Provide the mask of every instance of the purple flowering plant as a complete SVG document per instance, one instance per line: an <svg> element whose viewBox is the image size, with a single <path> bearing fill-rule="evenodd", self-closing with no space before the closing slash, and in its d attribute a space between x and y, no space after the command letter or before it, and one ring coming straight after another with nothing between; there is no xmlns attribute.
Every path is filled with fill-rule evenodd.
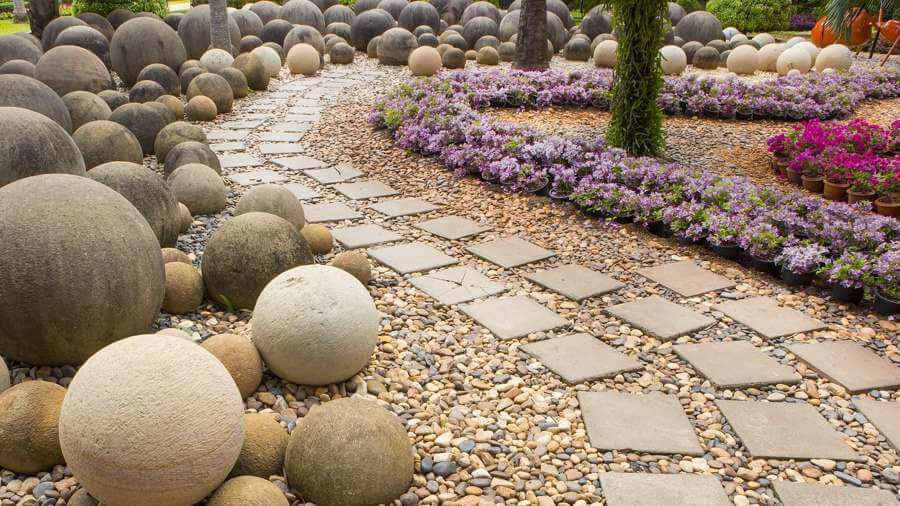
<svg viewBox="0 0 900 506"><path fill-rule="evenodd" d="M828 283L851 289L859 289L868 284L871 276L871 265L873 260L871 256L855 251L846 251L840 256L828 264L819 268L819 273Z"/></svg>
<svg viewBox="0 0 900 506"><path fill-rule="evenodd" d="M808 243L785 247L775 258L776 264L793 273L798 275L802 275L816 272L828 259L828 252L825 248L818 244L812 243Z"/></svg>
<svg viewBox="0 0 900 506"><path fill-rule="evenodd" d="M871 264L870 275L870 280L869 284L883 295L892 300L896 301L900 301L900 243L895 242L882 245L876 252L876 260Z"/></svg>

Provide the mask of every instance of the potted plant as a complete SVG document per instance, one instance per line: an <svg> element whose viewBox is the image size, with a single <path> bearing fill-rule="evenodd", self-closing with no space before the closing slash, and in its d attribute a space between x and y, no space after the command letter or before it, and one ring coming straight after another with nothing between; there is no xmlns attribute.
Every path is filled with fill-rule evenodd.
<svg viewBox="0 0 900 506"><path fill-rule="evenodd" d="M775 258L775 262L780 268L781 279L789 286L809 285L817 269L827 261L827 249L817 244L811 243L809 244L800 244L783 248L781 252Z"/></svg>
<svg viewBox="0 0 900 506"><path fill-rule="evenodd" d="M860 302L864 293L864 285L869 279L871 264L871 259L862 253L853 251L847 251L831 263L820 268L819 272L831 286L831 295L832 299L842 302L856 304Z"/></svg>
<svg viewBox="0 0 900 506"><path fill-rule="evenodd" d="M892 315L900 313L900 245L895 242L883 245L876 252L877 257L871 268L870 284L874 293L873 310L879 314Z"/></svg>
<svg viewBox="0 0 900 506"><path fill-rule="evenodd" d="M740 243L750 257L751 265L754 269L774 275L778 273L778 268L775 259L785 242L785 238L773 224L766 222L761 222L748 227L741 236Z"/></svg>
<svg viewBox="0 0 900 506"><path fill-rule="evenodd" d="M702 204L697 202L685 201L678 205L667 207L663 212L663 220L675 236L680 244L685 245L691 245L701 243L706 236L707 208Z"/></svg>
<svg viewBox="0 0 900 506"><path fill-rule="evenodd" d="M845 201L847 197L847 191L850 185L848 181L850 176L850 172L846 166L836 160L826 169L824 180L823 195L827 200L836 201Z"/></svg>
<svg viewBox="0 0 900 506"><path fill-rule="evenodd" d="M637 205L635 211L635 221L644 225L650 233L659 236L664 237L668 235L669 231L668 227L663 220L663 211L666 206L664 195L656 192L651 192L642 194L638 198Z"/></svg>
<svg viewBox="0 0 900 506"><path fill-rule="evenodd" d="M890 167L878 176L878 197L875 201L875 205L878 213L884 216L888 216L896 218L900 218L900 167Z"/></svg>
<svg viewBox="0 0 900 506"><path fill-rule="evenodd" d="M876 181L871 172L867 170L856 170L850 176L850 184L847 190L847 199L848 203L853 204L864 201L874 202L877 198L876 189Z"/></svg>
<svg viewBox="0 0 900 506"><path fill-rule="evenodd" d="M818 163L811 161L805 164L802 172L801 179L803 188L813 193L822 193L824 188L824 178L821 173Z"/></svg>
<svg viewBox="0 0 900 506"><path fill-rule="evenodd" d="M724 258L734 260L739 256L740 248L738 241L739 236L744 227L744 217L735 215L726 211L718 211L713 213L709 216L708 223L709 233L707 237L707 241L710 249Z"/></svg>

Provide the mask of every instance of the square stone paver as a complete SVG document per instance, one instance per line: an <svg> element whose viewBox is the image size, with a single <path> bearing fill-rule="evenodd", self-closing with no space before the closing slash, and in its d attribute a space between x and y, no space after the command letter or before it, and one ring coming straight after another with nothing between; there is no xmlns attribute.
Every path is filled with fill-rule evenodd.
<svg viewBox="0 0 900 506"><path fill-rule="evenodd" d="M767 338L775 338L824 328L825 324L818 320L811 318L796 310L779 306L776 300L768 297L753 297L740 300L729 301L715 305L713 309L720 311L734 320L748 327Z"/></svg>
<svg viewBox="0 0 900 506"><path fill-rule="evenodd" d="M220 155L219 157L221 168L252 167L264 165L263 161L253 155L241 153L242 154Z"/></svg>
<svg viewBox="0 0 900 506"><path fill-rule="evenodd" d="M312 123L282 122L272 125L271 130L277 132L303 133L307 131L312 127Z"/></svg>
<svg viewBox="0 0 900 506"><path fill-rule="evenodd" d="M804 403L783 403L752 401L739 401L717 400L716 404L753 458L807 459L864 460L843 441L840 434L811 405Z"/></svg>
<svg viewBox="0 0 900 506"><path fill-rule="evenodd" d="M783 481L774 481L773 484L775 492L783 506L897 506L898 502L889 491L870 488L859 488L848 486L824 485Z"/></svg>
<svg viewBox="0 0 900 506"><path fill-rule="evenodd" d="M313 204L303 204L303 208L306 221L310 223L315 223L339 221L361 219L363 215L342 203L332 203Z"/></svg>
<svg viewBox="0 0 900 506"><path fill-rule="evenodd" d="M467 267L455 267L448 269L434 272L425 275L413 277L409 280L411 284L444 305L457 304L501 293L506 290L504 285L493 281L474 269Z"/></svg>
<svg viewBox="0 0 900 506"><path fill-rule="evenodd" d="M571 384L575 384L589 380L614 376L623 372L639 370L643 367L642 363L623 354L589 334L579 333L535 342L522 346L523 350L538 359L545 366Z"/></svg>
<svg viewBox="0 0 900 506"><path fill-rule="evenodd" d="M348 165L338 165L333 167L309 170L305 170L305 174L319 183L325 185L335 184L351 180L362 175L362 172Z"/></svg>
<svg viewBox="0 0 900 506"><path fill-rule="evenodd" d="M669 340L698 331L714 324L715 320L692 310L657 296L652 296L634 301L613 306L606 309L609 314L637 328L654 335L664 340Z"/></svg>
<svg viewBox="0 0 900 506"><path fill-rule="evenodd" d="M346 183L339 183L334 186L335 190L352 200L362 200L388 196L394 195L399 192L383 182L374 180Z"/></svg>
<svg viewBox="0 0 900 506"><path fill-rule="evenodd" d="M371 205L370 208L388 217L395 217L426 213L438 209L438 206L427 201L417 198L402 198L400 199L386 200Z"/></svg>
<svg viewBox="0 0 900 506"><path fill-rule="evenodd" d="M214 151L220 152L229 151L242 151L246 149L246 145L242 142L234 141L226 141L228 142L223 142L212 144L208 147Z"/></svg>
<svg viewBox="0 0 900 506"><path fill-rule="evenodd" d="M553 257L555 253L515 236L494 240L470 246L465 249L471 253L481 258L504 268L511 268Z"/></svg>
<svg viewBox="0 0 900 506"><path fill-rule="evenodd" d="M252 119L250 120L242 120L228 121L224 122L219 125L222 128L230 129L235 130L251 130L257 128L267 121L263 119Z"/></svg>
<svg viewBox="0 0 900 506"><path fill-rule="evenodd" d="M627 473L609 472L600 474L600 483L607 506L674 506L679 505L702 506L732 506L718 479L709 475L673 474Z"/></svg>
<svg viewBox="0 0 900 506"><path fill-rule="evenodd" d="M552 269L536 272L526 275L526 279L575 301L580 301L584 299L616 290L625 285L604 274L579 265L564 265Z"/></svg>
<svg viewBox="0 0 900 506"><path fill-rule="evenodd" d="M676 345L673 350L713 383L721 388L731 388L777 384L792 384L800 382L801 378L791 367L782 364L764 353L748 341L733 341L731 342L712 342L696 344Z"/></svg>
<svg viewBox="0 0 900 506"><path fill-rule="evenodd" d="M333 237L343 246L348 249L353 249L371 246L372 245L402 240L403 236L380 226L375 224L365 224L363 225L333 229L331 231Z"/></svg>
<svg viewBox="0 0 900 506"><path fill-rule="evenodd" d="M248 130L237 131L223 130L215 130L207 133L207 139L210 141L233 141L246 139L251 132Z"/></svg>
<svg viewBox="0 0 900 506"><path fill-rule="evenodd" d="M456 264L458 260L424 243L415 242L411 243L369 250L368 252L371 257L395 271L401 274L424 271Z"/></svg>
<svg viewBox="0 0 900 506"><path fill-rule="evenodd" d="M284 168L291 170L296 170L300 171L304 170L321 168L327 165L325 162L318 160L314 158L302 155L297 156L274 159L273 163Z"/></svg>
<svg viewBox="0 0 900 506"><path fill-rule="evenodd" d="M262 154L283 154L298 153L303 151L303 149L298 143L280 142L274 142L270 143L259 143L259 149Z"/></svg>
<svg viewBox="0 0 900 506"><path fill-rule="evenodd" d="M579 403L591 446L601 451L612 450L629 450L657 454L703 455L703 451L698 442L692 426L677 398L673 395L654 393L644 395L604 391L583 391L578 393Z"/></svg>
<svg viewBox="0 0 900 506"><path fill-rule="evenodd" d="M232 173L226 176L231 181L244 186L269 183L273 183L287 180L286 177L276 172L269 170L263 169L236 173Z"/></svg>
<svg viewBox="0 0 900 506"><path fill-rule="evenodd" d="M569 325L569 321L545 307L530 297L524 296L516 296L489 300L464 305L459 308L477 322L489 330L500 339L506 339L522 337L532 333L550 330Z"/></svg>
<svg viewBox="0 0 900 506"><path fill-rule="evenodd" d="M308 187L300 183L293 182L282 185L287 189L293 193L299 200L312 200L320 197L320 194Z"/></svg>
<svg viewBox="0 0 900 506"><path fill-rule="evenodd" d="M288 113L298 115L314 115L319 116L324 109L324 107L319 105L307 105L296 105L288 109Z"/></svg>
<svg viewBox="0 0 900 506"><path fill-rule="evenodd" d="M415 226L430 233L449 240L455 240L475 235L491 228L490 226L484 225L466 218L458 216L446 216L418 223Z"/></svg>
<svg viewBox="0 0 900 506"><path fill-rule="evenodd" d="M639 274L668 288L685 297L690 297L735 286L736 283L727 278L723 277L697 265L693 260L687 260L638 270Z"/></svg>
<svg viewBox="0 0 900 506"><path fill-rule="evenodd" d="M859 398L853 400L854 404L890 443L895 449L900 450L900 402L885 402L868 399Z"/></svg>
<svg viewBox="0 0 900 506"><path fill-rule="evenodd" d="M822 375L841 385L852 393L863 392L874 389L892 389L900 387L900 369L867 348L849 341L828 341L819 343L799 344L790 345L788 349Z"/></svg>
<svg viewBox="0 0 900 506"><path fill-rule="evenodd" d="M258 135L258 139L263 142L297 142L301 140L304 135L300 133L278 132L263 132Z"/></svg>

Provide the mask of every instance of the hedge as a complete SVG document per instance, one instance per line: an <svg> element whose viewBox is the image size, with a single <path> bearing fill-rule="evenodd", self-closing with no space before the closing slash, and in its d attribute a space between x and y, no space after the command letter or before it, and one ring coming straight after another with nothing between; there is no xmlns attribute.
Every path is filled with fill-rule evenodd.
<svg viewBox="0 0 900 506"><path fill-rule="evenodd" d="M733 26L744 32L782 31L788 29L790 24L790 18L794 10L789 0L709 0L706 9L717 17L721 22L723 26Z"/></svg>
<svg viewBox="0 0 900 506"><path fill-rule="evenodd" d="M73 0L72 9L74 16L83 12L93 12L105 16L115 9L125 9L134 12L152 12L164 18L168 13L168 5L166 0Z"/></svg>

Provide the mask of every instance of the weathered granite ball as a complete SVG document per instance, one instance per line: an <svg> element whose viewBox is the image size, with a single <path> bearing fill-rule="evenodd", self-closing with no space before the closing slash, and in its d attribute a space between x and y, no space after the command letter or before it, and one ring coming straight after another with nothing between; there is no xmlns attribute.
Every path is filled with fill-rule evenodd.
<svg viewBox="0 0 900 506"><path fill-rule="evenodd" d="M91 497L89 493L85 489L81 488L74 492L71 496L66 503L67 506L99 506L99 502L95 498Z"/></svg>
<svg viewBox="0 0 900 506"><path fill-rule="evenodd" d="M188 58L199 59L211 46L210 30L210 11L208 5L197 5L188 10L179 24L177 34L183 42ZM239 47L241 33L237 23L232 17L228 15L228 32L231 45L235 48Z"/></svg>
<svg viewBox="0 0 900 506"><path fill-rule="evenodd" d="M167 125L175 121L176 119L175 115L171 109L165 105L155 100L153 101L145 102L142 104L154 111L155 113L163 118L165 124Z"/></svg>
<svg viewBox="0 0 900 506"><path fill-rule="evenodd" d="M135 13L129 10L121 8L116 8L107 15L107 19L113 27L115 29L117 29L126 22L130 20L135 18Z"/></svg>
<svg viewBox="0 0 900 506"><path fill-rule="evenodd" d="M338 254L330 261L328 265L338 268L352 275L364 285L368 284L372 280L371 264L365 255L357 251L346 251Z"/></svg>
<svg viewBox="0 0 900 506"><path fill-rule="evenodd" d="M70 16L61 16L51 20L44 28L41 37L42 50L47 51L56 45L55 41L61 32L68 28L78 26L87 26L87 23L76 17Z"/></svg>
<svg viewBox="0 0 900 506"><path fill-rule="evenodd" d="M325 22L323 14L317 6L308 0L290 0L282 5L281 18L295 25L304 25L313 27L320 32L324 31L325 26Z"/></svg>
<svg viewBox="0 0 900 506"><path fill-rule="evenodd" d="M379 316L370 295L360 282L347 272L329 266L309 265L287 270L271 281L259 295L252 318L253 340L270 370L283 379L300 384L323 385L340 382L350 378L368 363L377 340ZM328 307L341 307L340 311L327 310Z"/></svg>
<svg viewBox="0 0 900 506"><path fill-rule="evenodd" d="M269 76L273 77L277 76L280 71L282 64L281 56L273 49L264 45L251 51L251 54L258 58L265 68Z"/></svg>
<svg viewBox="0 0 900 506"><path fill-rule="evenodd" d="M724 51L729 49L729 45L724 41L719 39L715 39L707 43L707 46L716 49L720 53L724 52Z"/></svg>
<svg viewBox="0 0 900 506"><path fill-rule="evenodd" d="M248 35L241 38L239 49L239 53L246 53L251 51L256 48L261 46L264 42L257 36L252 35Z"/></svg>
<svg viewBox="0 0 900 506"><path fill-rule="evenodd" d="M501 20L498 26L498 36L501 41L507 41L517 34L521 11L522 10L515 10L507 13Z"/></svg>
<svg viewBox="0 0 900 506"><path fill-rule="evenodd" d="M136 78L138 82L147 80L155 82L159 84L165 90L165 94L176 96L180 96L180 79L176 71L164 64L158 63L153 63L145 67L141 70Z"/></svg>
<svg viewBox="0 0 900 506"><path fill-rule="evenodd" d="M260 478L283 474L284 457L289 438L287 433L272 413L249 413L244 415L245 439L241 452L235 465L231 472L231 476L255 476Z"/></svg>
<svg viewBox="0 0 900 506"><path fill-rule="evenodd" d="M474 47L475 42L483 36L490 35L497 37L499 36L499 31L497 23L493 19L484 16L477 17L465 24L462 34L469 48Z"/></svg>
<svg viewBox="0 0 900 506"><path fill-rule="evenodd" d="M183 102L179 99L171 95L166 94L156 99L156 101L166 106L171 112L174 116L176 120L181 120L184 116L184 106Z"/></svg>
<svg viewBox="0 0 900 506"><path fill-rule="evenodd" d="M254 393L262 381L264 365L257 349L249 337L235 334L218 334L207 339L201 344L204 348L217 358L226 368L237 386L242 398L246 398ZM237 464L241 463L240 457Z"/></svg>
<svg viewBox="0 0 900 506"><path fill-rule="evenodd" d="M229 13L229 15L235 22L238 26L242 38L248 36L259 36L264 25L263 21L261 19L256 13L249 9L239 9Z"/></svg>
<svg viewBox="0 0 900 506"><path fill-rule="evenodd" d="M107 186L126 198L141 214L145 218L161 245L165 247L173 246L177 240L180 224L177 200L163 179L155 172L139 164L125 161L113 161L96 166L86 173L88 177Z"/></svg>
<svg viewBox="0 0 900 506"><path fill-rule="evenodd" d="M305 224L303 208L296 196L284 186L271 184L252 186L239 200L234 212L235 216L253 212L263 212L273 214L282 218L293 224L298 230L303 228Z"/></svg>
<svg viewBox="0 0 900 506"><path fill-rule="evenodd" d="M325 31L326 35L335 35L343 39L348 43L352 38L352 29L350 25L346 23L338 22L327 25Z"/></svg>
<svg viewBox="0 0 900 506"><path fill-rule="evenodd" d="M0 187L22 178L42 174L57 173L83 175L85 168L81 153L68 133L57 123L43 114L18 107L0 107L0 154Z"/></svg>
<svg viewBox="0 0 900 506"><path fill-rule="evenodd" d="M179 202L179 212L181 223L181 228L180 232L183 233L189 229L193 222L193 217L189 209L184 204Z"/></svg>
<svg viewBox="0 0 900 506"><path fill-rule="evenodd" d="M454 69L460 69L465 68L467 58L464 52L460 49L452 46L450 49L446 50L442 56L442 64L445 68Z"/></svg>
<svg viewBox="0 0 900 506"><path fill-rule="evenodd" d="M154 142L158 133L166 126L166 119L146 104L128 103L119 107L112 112L109 119L126 127L135 135L141 145L144 155L154 154Z"/></svg>
<svg viewBox="0 0 900 506"><path fill-rule="evenodd" d="M455 34L451 34L445 37L446 43L465 52L468 48L468 44L465 38L461 35Z"/></svg>
<svg viewBox="0 0 900 506"><path fill-rule="evenodd" d="M381 35L377 50L378 59L381 64L390 65L406 65L411 52L418 47L416 37L406 29L396 27L388 30Z"/></svg>
<svg viewBox="0 0 900 506"><path fill-rule="evenodd" d="M203 67L193 67L185 69L181 74L179 78L180 82L181 94L186 94L191 81L197 76L206 72Z"/></svg>
<svg viewBox="0 0 900 506"><path fill-rule="evenodd" d="M3 443L0 447L0 467L18 473L32 474L43 471L50 471L55 465L64 463L58 437L58 423L61 409L66 392L65 388L47 381L38 380L24 382L7 389L0 388L0 439ZM0 381L8 384L9 377L4 364L0 371L5 373Z"/></svg>
<svg viewBox="0 0 900 506"><path fill-rule="evenodd" d="M217 110L215 102L208 97L200 95L192 98L188 101L185 107L185 115L188 120L198 122L202 122L213 121L217 114Z"/></svg>
<svg viewBox="0 0 900 506"><path fill-rule="evenodd" d="M329 51L329 56L331 64L352 64L355 56L355 49L345 42L337 42Z"/></svg>
<svg viewBox="0 0 900 506"><path fill-rule="evenodd" d="M110 43L110 52L113 69L127 86L136 82L141 71L150 64L158 63L165 65L174 70L179 69L183 62L187 59L185 47L178 35L173 29L163 22L150 18L135 18L125 23L117 29ZM160 83L168 88L167 83Z"/></svg>
<svg viewBox="0 0 900 506"><path fill-rule="evenodd" d="M192 504L203 499L224 480L237 458L244 439L243 402L226 369L209 353L193 343L178 337L157 334L134 336L107 346L89 359L74 378L63 403L59 426L60 445L67 464L88 492L105 504ZM147 423L148 420L165 420L165 423Z"/></svg>
<svg viewBox="0 0 900 506"><path fill-rule="evenodd" d="M479 50L483 47L489 46L495 48L499 47L500 43L499 39L492 35L487 35L478 39L475 43L473 47L477 52Z"/></svg>
<svg viewBox="0 0 900 506"><path fill-rule="evenodd" d="M683 50L679 47L673 45L669 45L660 49L661 60L661 64L663 71L666 75L674 75L681 74L685 69L687 65L687 57Z"/></svg>
<svg viewBox="0 0 900 506"><path fill-rule="evenodd" d="M394 26L394 20L388 12L382 9L375 8L359 13L351 24L352 40L352 44L358 51L365 51L373 38L381 35L386 31Z"/></svg>
<svg viewBox="0 0 900 506"><path fill-rule="evenodd" d="M325 10L323 14L325 21L326 27L331 24L340 22L349 25L351 25L356 16L356 15L351 8L345 5L337 4L339 5L334 5Z"/></svg>
<svg viewBox="0 0 900 506"><path fill-rule="evenodd" d="M712 14L706 11L700 10L689 13L683 17L675 27L675 34L686 42L697 41L704 45L712 40L721 38L723 33L721 24L717 18Z"/></svg>
<svg viewBox="0 0 900 506"><path fill-rule="evenodd" d="M163 259L165 265L171 262L179 262L188 264L192 265L192 262L189 256L185 253L177 249L169 247L161 248Z"/></svg>
<svg viewBox="0 0 900 506"><path fill-rule="evenodd" d="M419 46L437 47L439 45L439 41L437 37L433 34L429 33L423 33L417 37L417 42Z"/></svg>
<svg viewBox="0 0 900 506"><path fill-rule="evenodd" d="M43 53L42 48L31 43L23 37L12 35L2 35L0 38L0 64L4 64L12 60L24 60L37 65L37 63Z"/></svg>
<svg viewBox="0 0 900 506"><path fill-rule="evenodd" d="M617 41L610 40L599 43L594 51L593 59L595 67L607 68L611 68L615 67L617 56L618 45Z"/></svg>
<svg viewBox="0 0 900 506"><path fill-rule="evenodd" d="M235 60L233 67L241 71L244 75L251 90L258 91L263 91L267 89L270 79L265 65L251 52L239 55Z"/></svg>
<svg viewBox="0 0 900 506"><path fill-rule="evenodd" d="M669 1L668 4L668 18L672 26L675 26L687 13L685 9L680 5L674 2Z"/></svg>
<svg viewBox="0 0 900 506"><path fill-rule="evenodd" d="M508 62L515 61L516 55L516 47L514 43L508 42L503 42L497 49L501 61Z"/></svg>
<svg viewBox="0 0 900 506"><path fill-rule="evenodd" d="M0 356L0 393L1 393L10 387L10 372L2 356Z"/></svg>
<svg viewBox="0 0 900 506"><path fill-rule="evenodd" d="M611 15L603 5L597 5L589 11L582 21L580 25L581 32L593 40L596 37L601 34L612 33L612 19Z"/></svg>
<svg viewBox="0 0 900 506"><path fill-rule="evenodd" d="M99 120L86 123L77 129L71 137L82 154L86 170L108 162L121 161L139 164L143 163L143 153L138 139L124 126L116 122L105 120Z"/></svg>
<svg viewBox="0 0 900 506"><path fill-rule="evenodd" d="M287 21L282 19L276 19L266 23L260 33L259 37L265 42L274 42L279 44L283 44L285 37L294 27L294 25Z"/></svg>
<svg viewBox="0 0 900 506"><path fill-rule="evenodd" d="M775 43L775 38L771 35L767 33L759 33L751 39L758 44L761 48L767 45Z"/></svg>
<svg viewBox="0 0 900 506"><path fill-rule="evenodd" d="M234 98L233 92L229 83L222 77L216 74L207 72L199 75L192 80L188 87L187 96L189 100L197 96L204 96L210 98L215 104L217 113L226 113L232 110Z"/></svg>
<svg viewBox="0 0 900 506"><path fill-rule="evenodd" d="M164 173L167 178L178 167L192 163L199 163L213 169L216 173L221 174L221 165L217 155L212 150L205 142L191 141L186 141L178 144L171 148L164 160Z"/></svg>
<svg viewBox="0 0 900 506"><path fill-rule="evenodd" d="M65 45L77 46L86 49L96 55L104 64L107 68L111 68L111 63L109 53L109 40L101 33L92 27L86 26L72 26L62 31L55 40L54 47Z"/></svg>
<svg viewBox="0 0 900 506"><path fill-rule="evenodd" d="M103 62L88 50L75 46L59 46L51 49L42 56L35 67L35 78L51 87L58 95L63 96L69 92L81 90L96 93L112 87L112 82L110 74Z"/></svg>
<svg viewBox="0 0 900 506"><path fill-rule="evenodd" d="M742 35L740 31L736 27L730 26L723 29L722 31L726 41L730 40L736 35Z"/></svg>
<svg viewBox="0 0 900 506"><path fill-rule="evenodd" d="M713 70L718 67L720 59L720 54L714 47L705 46L698 49L694 52L692 63L697 68L708 70Z"/></svg>
<svg viewBox="0 0 900 506"><path fill-rule="evenodd" d="M546 19L547 17L546 24L548 32L548 39L552 44L553 53L561 51L569 39L569 34L560 18L555 13L547 11Z"/></svg>
<svg viewBox="0 0 900 506"><path fill-rule="evenodd" d="M841 72L845 72L849 70L852 64L852 54L849 48L842 44L836 43L828 46L821 50L818 55L815 62L815 67L818 72L822 72L827 69L831 69Z"/></svg>
<svg viewBox="0 0 900 506"><path fill-rule="evenodd" d="M415 76L429 76L433 75L440 69L442 64L441 56L434 47L424 46L416 49L410 54L408 62L411 73Z"/></svg>
<svg viewBox="0 0 900 506"><path fill-rule="evenodd" d="M13 107L27 109L41 114L56 122L69 133L74 129L71 115L64 100L51 88L38 80L22 75L14 75L0 75L0 107Z"/></svg>
<svg viewBox="0 0 900 506"><path fill-rule="evenodd" d="M740 46L747 45L753 46L754 48L758 49L760 48L759 44L754 41L750 40L736 40L736 38L729 42L729 47L732 49L736 48ZM745 37L742 34L741 37Z"/></svg>
<svg viewBox="0 0 900 506"><path fill-rule="evenodd" d="M263 0L261 1L255 2L250 6L250 10L258 16L264 25L271 21L279 19L281 14L281 5L268 0Z"/></svg>
<svg viewBox="0 0 900 506"><path fill-rule="evenodd" d="M477 63L483 65L491 65L491 66L499 64L499 54L496 49L490 46L486 46L477 51L476 60Z"/></svg>
<svg viewBox="0 0 900 506"><path fill-rule="evenodd" d="M399 19L400 13L401 15L403 9L409 4L408 0L382 0L378 3L377 8L384 10L390 14L395 21Z"/></svg>
<svg viewBox="0 0 900 506"><path fill-rule="evenodd" d="M172 13L163 18L163 21L174 30L177 31L179 25L182 18L183 18L183 14L179 13Z"/></svg>
<svg viewBox="0 0 900 506"><path fill-rule="evenodd" d="M775 43L766 45L758 52L759 66L759 71L776 72L777 70L777 58L783 53L786 48L785 44Z"/></svg>
<svg viewBox="0 0 900 506"><path fill-rule="evenodd" d="M366 49L366 53L368 58L377 59L377 47L381 37L377 36L370 40L368 44Z"/></svg>
<svg viewBox="0 0 900 506"><path fill-rule="evenodd" d="M47 174L24 179L0 188L0 236L9 239L0 242L0 271L10 275L0 286L0 297L7 302L0 307L0 317L5 321L18 321L17 325L0 327L0 350L7 357L34 365L78 364L106 344L147 329L156 317L163 298L163 266L158 241L146 220L126 198L104 185L85 177L62 174ZM102 255L97 255L97 243L104 245Z"/></svg>
<svg viewBox="0 0 900 506"><path fill-rule="evenodd" d="M138 81L129 91L129 101L133 103L142 103L155 101L158 98L166 94L166 90L157 82L148 80Z"/></svg>
<svg viewBox="0 0 900 506"><path fill-rule="evenodd" d="M227 67L215 72L224 78L229 84L232 90L233 95L235 99L244 98L249 94L249 86L245 75L238 69L231 67Z"/></svg>
<svg viewBox="0 0 900 506"><path fill-rule="evenodd" d="M314 258L306 241L294 225L284 219L269 213L253 212L237 216L226 222L210 238L203 257L202 270L210 300L222 305L231 304L234 308L253 309L258 297L268 283L279 274L296 266L314 263ZM183 168L176 169L175 175Z"/></svg>
<svg viewBox="0 0 900 506"><path fill-rule="evenodd" d="M301 231L313 254L322 255L330 253L333 248L333 238L328 228L320 224L307 224Z"/></svg>
<svg viewBox="0 0 900 506"><path fill-rule="evenodd" d="M312 46L322 55L325 51L325 42L321 33L313 27L300 25L293 28L285 38L284 45L284 50L288 52L295 44L302 43L306 43Z"/></svg>
<svg viewBox="0 0 900 506"><path fill-rule="evenodd" d="M283 48L280 44L273 42L264 42L263 47L267 47L273 49L278 56L280 60L280 65L284 65L286 61L286 53Z"/></svg>
<svg viewBox="0 0 900 506"><path fill-rule="evenodd" d="M177 145L184 142L193 141L204 143L208 143L208 139L202 128L183 121L179 121L170 124L163 128L157 135L154 145L154 152L159 160L165 161L170 151Z"/></svg>
<svg viewBox="0 0 900 506"><path fill-rule="evenodd" d="M423 34L435 34L435 30L430 26L424 25L420 25L411 31L418 37Z"/></svg>
<svg viewBox="0 0 900 506"><path fill-rule="evenodd" d="M473 3L466 7L459 20L459 23L464 26L473 19L477 17L488 17L498 24L502 16L499 10L492 3L482 0Z"/></svg>
<svg viewBox="0 0 900 506"><path fill-rule="evenodd" d="M253 504L276 506L290 506L283 492L269 480L254 476L238 476L225 482L210 496L206 504L210 506L237 506Z"/></svg>
<svg viewBox="0 0 900 506"><path fill-rule="evenodd" d="M287 61L289 71L293 74L302 74L308 76L314 75L320 69L320 53L312 46L305 43L301 43L293 46L288 54Z"/></svg>
<svg viewBox="0 0 900 506"><path fill-rule="evenodd" d="M813 66L816 62L821 50L813 43L808 41L804 41L794 46L796 48L800 48L806 51L810 55L811 60Z"/></svg>
<svg viewBox="0 0 900 506"><path fill-rule="evenodd" d="M374 402L355 398L345 398L325 403L313 409L299 421L290 438L285 456L285 475L291 487L299 491L305 499L320 504L340 504L346 506L358 506L382 503L389 503L407 491L412 480L414 463L412 446L400 419ZM339 469L354 471L340 474ZM354 445L348 445L346 441L353 441ZM378 466L368 465L378 461Z"/></svg>
<svg viewBox="0 0 900 506"><path fill-rule="evenodd" d="M185 204L194 214L216 214L226 207L226 188L221 176L209 167L196 163L191 163L180 166L167 177L167 181L178 202Z"/></svg>
<svg viewBox="0 0 900 506"><path fill-rule="evenodd" d="M180 262L165 263L165 295L162 306L162 310L173 315L180 315L193 311L203 303L203 281L197 269L192 265Z"/></svg>
<svg viewBox="0 0 900 506"><path fill-rule="evenodd" d="M0 65L0 75L21 75L33 78L35 65L25 60L14 59Z"/></svg>
<svg viewBox="0 0 900 506"><path fill-rule="evenodd" d="M566 45L563 52L565 60L576 61L587 61L591 59L592 55L590 45L590 41L587 41L582 38L572 38Z"/></svg>
<svg viewBox="0 0 900 506"><path fill-rule="evenodd" d="M235 58L228 52L221 49L214 48L206 51L200 58L200 62L210 72L216 73L222 69L231 66Z"/></svg>
<svg viewBox="0 0 900 506"><path fill-rule="evenodd" d="M759 67L759 58L758 51L755 47L748 45L744 45L733 49L731 53L727 58L726 65L729 71L739 74L754 74Z"/></svg>
<svg viewBox="0 0 900 506"><path fill-rule="evenodd" d="M422 25L430 27L436 33L440 27L440 15L437 9L427 1L417 0L406 4L402 9L397 19L399 26L411 31Z"/></svg>
<svg viewBox="0 0 900 506"><path fill-rule="evenodd" d="M693 62L693 57L696 51L705 46L699 42L695 41L689 41L682 45L681 48L685 53L686 57L689 62Z"/></svg>

